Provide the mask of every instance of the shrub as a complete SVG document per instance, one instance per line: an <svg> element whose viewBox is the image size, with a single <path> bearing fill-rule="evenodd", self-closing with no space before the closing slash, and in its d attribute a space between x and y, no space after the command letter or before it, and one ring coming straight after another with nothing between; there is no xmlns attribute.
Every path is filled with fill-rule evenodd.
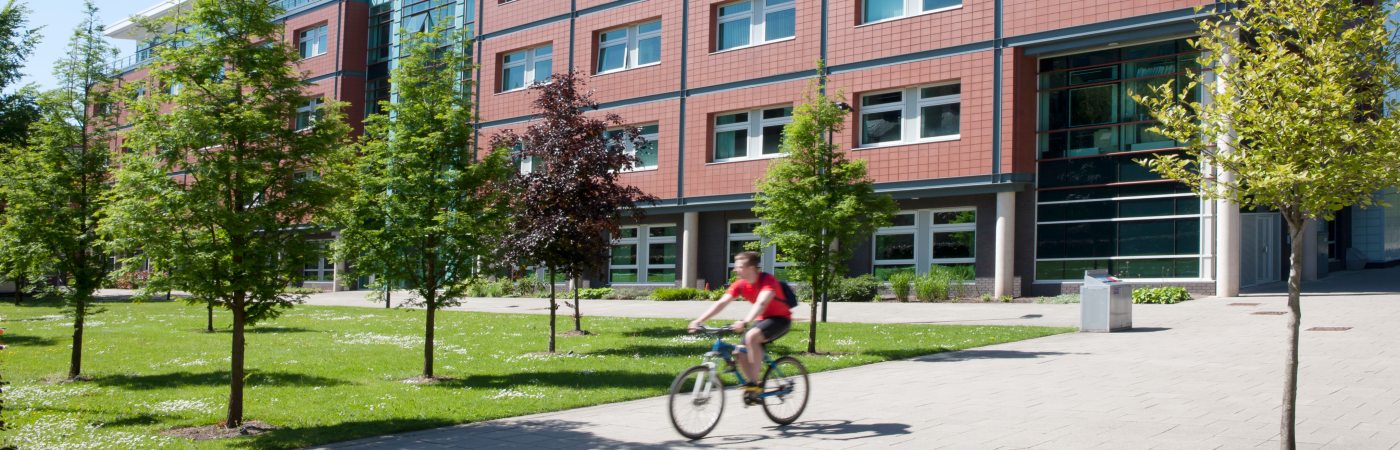
<svg viewBox="0 0 1400 450"><path fill-rule="evenodd" d="M1133 303L1140 304L1173 304L1193 299L1190 294L1185 288L1177 286L1164 286L1166 287L1144 288L1134 289L1132 293Z"/></svg>
<svg viewBox="0 0 1400 450"><path fill-rule="evenodd" d="M283 293L294 295L306 295L319 294L323 292L322 290L313 288L301 287L287 287L282 290Z"/></svg>
<svg viewBox="0 0 1400 450"><path fill-rule="evenodd" d="M621 287L614 287L601 298L610 299L648 299L650 294L648 290L639 288Z"/></svg>
<svg viewBox="0 0 1400 450"><path fill-rule="evenodd" d="M870 302L878 297L880 284L872 275L867 274L851 278L837 278L831 288L828 300L832 302Z"/></svg>
<svg viewBox="0 0 1400 450"><path fill-rule="evenodd" d="M947 286L946 281L939 279L931 273L918 277L913 281L913 285L916 298L920 301L932 301L939 300L946 297L947 291Z"/></svg>
<svg viewBox="0 0 1400 450"><path fill-rule="evenodd" d="M476 278L467 281L466 295L470 297L485 297L492 298L509 296L512 292L513 284L510 280L493 280L481 278Z"/></svg>
<svg viewBox="0 0 1400 450"><path fill-rule="evenodd" d="M525 278L517 279L512 282L506 281L511 284L507 289L507 295L517 296L540 297L547 296L548 288L543 282L533 277L527 277Z"/></svg>
<svg viewBox="0 0 1400 450"><path fill-rule="evenodd" d="M1044 304L1075 304L1080 303L1080 296L1077 294L1061 294L1054 297L1043 297L1036 300L1035 303Z"/></svg>
<svg viewBox="0 0 1400 450"><path fill-rule="evenodd" d="M913 282L916 276L912 271L900 271L891 274L888 278L895 297L899 301L908 301L912 282Z"/></svg>
<svg viewBox="0 0 1400 450"><path fill-rule="evenodd" d="M692 288L659 288L652 292L650 297L652 300L665 301L688 300L701 300L709 298L709 292L703 290Z"/></svg>
<svg viewBox="0 0 1400 450"><path fill-rule="evenodd" d="M585 288L579 290L579 298L584 299L602 299L613 293L613 289L609 287L603 287L601 288Z"/></svg>
<svg viewBox="0 0 1400 450"><path fill-rule="evenodd" d="M724 289L715 289L707 292L707 298L710 300L719 300L727 291Z"/></svg>

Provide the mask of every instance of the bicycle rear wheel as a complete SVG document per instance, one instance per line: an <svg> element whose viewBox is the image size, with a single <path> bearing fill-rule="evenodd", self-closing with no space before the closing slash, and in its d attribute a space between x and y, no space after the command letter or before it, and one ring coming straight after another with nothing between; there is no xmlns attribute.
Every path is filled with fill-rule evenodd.
<svg viewBox="0 0 1400 450"><path fill-rule="evenodd" d="M715 428L718 422L724 406L725 397L722 384L718 377L718 373L703 365L698 365L688 369L677 376L671 385L668 400L668 411L672 424L680 434L692 440L702 438Z"/></svg>
<svg viewBox="0 0 1400 450"><path fill-rule="evenodd" d="M808 401L810 390L808 371L800 361L790 356L783 356L772 363L765 372L763 380L764 391L762 399L764 412L772 421L780 425L792 424L802 413Z"/></svg>

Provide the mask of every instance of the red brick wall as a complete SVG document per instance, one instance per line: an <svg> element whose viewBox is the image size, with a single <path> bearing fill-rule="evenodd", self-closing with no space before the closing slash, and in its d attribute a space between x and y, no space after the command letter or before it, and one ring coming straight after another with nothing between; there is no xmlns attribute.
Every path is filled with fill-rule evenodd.
<svg viewBox="0 0 1400 450"><path fill-rule="evenodd" d="M682 14L679 2L638 2L626 6L609 9L602 13L585 15L577 19L575 61L576 69L588 75L584 78L595 93L595 99L601 103L675 91L680 88L680 70ZM660 64L597 75L597 45L600 32L655 19L662 20L661 59ZM581 2L580 9L585 7Z"/></svg>
<svg viewBox="0 0 1400 450"><path fill-rule="evenodd" d="M480 121L490 121L522 116L530 114L530 103L534 97L533 92L528 89L500 93L500 60L506 53L553 43L552 69L553 73L562 73L568 64L569 21L561 21L524 32L513 33L481 42L481 95L479 99L481 115ZM519 3L536 2L540 0L515 0ZM489 2L494 0L482 0Z"/></svg>
<svg viewBox="0 0 1400 450"><path fill-rule="evenodd" d="M715 114L779 106L794 105L800 101L803 91L810 82L802 80L695 96L690 98L687 103L686 124L685 196L690 197L754 192L753 184L764 172L773 159L764 159L745 161L712 162L713 144L712 124Z"/></svg>
<svg viewBox="0 0 1400 450"><path fill-rule="evenodd" d="M815 71L816 63L820 56L820 0L796 0L795 38L714 53L716 24L716 6L733 0L693 0L690 6L690 31L688 73L688 86L694 88L802 71Z"/></svg>
<svg viewBox="0 0 1400 450"><path fill-rule="evenodd" d="M1155 13L1186 9L1201 5L1209 5L1215 2L1203 0L1125 0L1105 1L1083 0L1005 0L1003 5L1004 35L1010 37Z"/></svg>
<svg viewBox="0 0 1400 450"><path fill-rule="evenodd" d="M1035 173L1037 126L1037 57L1025 55L1023 48L1005 49L1003 63L1004 72L1003 85L1003 139L1002 172Z"/></svg>
<svg viewBox="0 0 1400 450"><path fill-rule="evenodd" d="M861 0L832 0L830 4L830 34L828 42L828 56L831 65L835 65L993 40L994 36L994 0L964 0L961 8L863 25L859 24Z"/></svg>
<svg viewBox="0 0 1400 450"><path fill-rule="evenodd" d="M661 199L673 198L677 196L677 187L680 127L678 122L679 112L679 100L668 100L608 109L592 112L589 116L599 116L604 114L613 113L620 115L626 125L641 125L655 123L659 125L657 137L659 141L657 169L624 173L620 177L621 182L638 188Z"/></svg>
<svg viewBox="0 0 1400 450"><path fill-rule="evenodd" d="M479 22L481 24L480 33L486 34L548 18L570 13L570 0L514 0L508 3L501 4L498 0L476 0L484 6ZM527 33L535 33L534 29ZM567 20L565 24L567 30Z"/></svg>

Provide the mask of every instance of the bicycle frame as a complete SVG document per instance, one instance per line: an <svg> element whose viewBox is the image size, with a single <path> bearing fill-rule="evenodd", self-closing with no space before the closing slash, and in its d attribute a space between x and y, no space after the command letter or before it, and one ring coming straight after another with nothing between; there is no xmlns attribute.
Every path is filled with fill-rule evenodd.
<svg viewBox="0 0 1400 450"><path fill-rule="evenodd" d="M748 383L734 360L734 352L737 346L724 342L723 337L717 337L710 350L702 356L702 365L708 366L713 377L719 375L717 362L723 360L726 364L726 369L722 372L734 374L740 385ZM763 367L772 369L780 377L786 377L775 363L769 352L765 352ZM695 394L708 394L709 383L696 383ZM763 392L757 396L763 398L786 393L784 389L770 392Z"/></svg>

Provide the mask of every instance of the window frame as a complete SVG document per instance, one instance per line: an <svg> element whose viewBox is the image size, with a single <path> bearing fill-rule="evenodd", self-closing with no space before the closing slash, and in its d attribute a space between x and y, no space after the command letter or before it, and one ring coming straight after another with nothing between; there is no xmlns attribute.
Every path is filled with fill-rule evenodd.
<svg viewBox="0 0 1400 450"><path fill-rule="evenodd" d="M321 24L301 29L297 31L297 43L299 55L301 60L308 59L326 54L328 50L328 23L321 23ZM308 50L312 53L307 55Z"/></svg>
<svg viewBox="0 0 1400 450"><path fill-rule="evenodd" d="M953 207L900 210L896 215L914 214L914 224L877 228L871 235L871 262L870 269L873 275L881 266L913 266L915 274L925 274L933 265L971 265L975 268L977 260L976 241L979 209L975 206L958 206ZM972 258L935 258L933 250L936 243L935 234L950 232L971 232L973 237ZM878 249L875 240L881 235L910 235L914 237L914 256L913 260L901 259L879 259ZM934 219L937 213L966 212L974 213L974 219L971 223L959 224L935 224Z"/></svg>
<svg viewBox="0 0 1400 450"><path fill-rule="evenodd" d="M965 0L959 2L958 4L925 10L922 5L924 0L902 0L902 12L898 15L886 18L870 21L865 20L866 13L869 11L869 0L859 0L860 20L856 27L883 23L908 18L960 9L965 5ZM917 11L912 13L909 11Z"/></svg>
<svg viewBox="0 0 1400 450"><path fill-rule="evenodd" d="M552 76L553 55L552 43L501 53L499 59L500 63L499 80L500 89L499 93L505 93L525 90L538 84L547 83L548 76L543 79L539 79L536 69L538 63L548 60L551 67L550 71ZM507 88L508 78L505 71L517 67L522 69L522 86L513 88ZM510 56L524 53L524 58L519 62L507 63L506 61ZM550 53L543 58L539 56L539 51L548 48Z"/></svg>
<svg viewBox="0 0 1400 450"><path fill-rule="evenodd" d="M330 245L334 239L310 239L321 249L313 264L303 264L302 275L302 282L329 283L335 282L335 261L333 260ZM316 273L315 279L308 277L308 273ZM309 268L309 266L317 266L313 268ZM329 273L329 279L325 278Z"/></svg>
<svg viewBox="0 0 1400 450"><path fill-rule="evenodd" d="M792 105L785 106L772 106L753 109L734 111L714 114L710 122L713 130L711 134L712 142L710 153L711 163L718 163L766 159L786 156L787 154L780 151L775 153L763 153L763 130L768 127L779 126L785 126L792 122ZM719 158L717 155L718 133L744 130L747 134L745 142L745 156L739 157ZM719 118L738 114L747 114L749 119L745 122L721 125L717 123ZM787 113L784 117L766 119L762 116L764 112L779 109L788 109Z"/></svg>
<svg viewBox="0 0 1400 450"><path fill-rule="evenodd" d="M675 285L676 279L669 282L653 282L649 280L649 272L653 269L669 269L678 276L676 270L680 264L676 262L668 264L650 264L650 245L655 244L665 244L678 245L678 238L680 229L676 223L658 223L621 226L621 230L635 230L634 237L614 237L611 241L611 246L626 245L633 245L635 249L635 264L628 264L616 265L612 263L610 250L609 262L607 276L609 285L635 286L640 285ZM613 281L613 274L614 270L632 270L637 281L628 282ZM670 236L651 236L651 230L657 228L672 228L676 231ZM678 250L677 261L681 258Z"/></svg>
<svg viewBox="0 0 1400 450"><path fill-rule="evenodd" d="M644 133L639 136L644 139L649 143L657 145L657 164L645 166L641 165L635 165L629 169L625 169L620 172L625 173L656 170L659 170L659 158L660 154L659 143L659 123L654 122L635 125L630 125L626 127L610 129L606 131L605 137L607 137L612 133L619 133L628 128L644 129L649 126L657 126L657 131L653 133ZM625 153L635 158L637 150L633 142L624 139L622 143Z"/></svg>
<svg viewBox="0 0 1400 450"><path fill-rule="evenodd" d="M955 207L953 208L941 208L928 210L929 216L928 244L929 250L928 261L930 266L937 264L943 265L964 264L976 264L977 248L976 244L977 238L977 209L973 207ZM939 258L935 257L933 250L937 246L938 242L936 235L940 233L955 233L958 232L972 232L972 257L956 258ZM961 212L972 211L974 220L970 223L954 224L937 224L934 219L938 213Z"/></svg>
<svg viewBox="0 0 1400 450"><path fill-rule="evenodd" d="M658 47L662 36L662 24L660 18L600 31L597 38L595 75L601 75L657 65L661 63L659 55L657 61L645 63L640 63L640 43L645 39L658 38ZM622 67L604 70L602 60L604 48L619 46L623 46L624 60ZM602 41L605 34L619 31L625 33L624 37L614 39L610 41ZM655 31L641 32L641 27L655 23L657 27Z"/></svg>
<svg viewBox="0 0 1400 450"><path fill-rule="evenodd" d="M296 131L311 129L323 116L322 107L323 109L326 100L322 97L312 97L297 108L293 126ZM303 114L306 114L306 120L303 125Z"/></svg>
<svg viewBox="0 0 1400 450"><path fill-rule="evenodd" d="M796 15L797 0L777 0L784 2L776 5L769 5L767 0L741 0L719 4L715 6L713 33L713 53L737 50L782 41L796 39L796 25L792 35L771 39L767 39L766 28L769 14L790 10ZM723 47L721 39L722 35L720 29L723 24L745 19L749 19L748 38L746 43L730 47ZM749 4L749 10L739 13L733 13L727 16L721 14L723 8L739 4Z"/></svg>
<svg viewBox="0 0 1400 450"><path fill-rule="evenodd" d="M733 225L743 223L763 224L762 219L734 219L726 222L726 253L731 248L734 241L740 241L744 242L755 241L760 242L762 249L757 252L761 255L760 270L774 275L778 269L785 269L791 266L790 262L779 261L776 256L776 246L768 242L756 233L733 233ZM726 259L726 269L730 271L734 268L733 254L727 254Z"/></svg>
<svg viewBox="0 0 1400 450"><path fill-rule="evenodd" d="M893 89L881 90L861 94L856 120L859 149L887 147L893 146L952 141L961 140L962 113L960 107L958 117L958 133L947 135L928 137L922 137L923 125L923 107L961 104L961 80ZM884 113L890 111L900 111L900 139L895 141L872 143L866 142L865 123L864 117L869 114ZM898 92L902 95L898 103L883 104L874 106L865 106L864 102L867 97L891 93ZM922 89L955 85L959 86L959 93L926 98L922 98Z"/></svg>

